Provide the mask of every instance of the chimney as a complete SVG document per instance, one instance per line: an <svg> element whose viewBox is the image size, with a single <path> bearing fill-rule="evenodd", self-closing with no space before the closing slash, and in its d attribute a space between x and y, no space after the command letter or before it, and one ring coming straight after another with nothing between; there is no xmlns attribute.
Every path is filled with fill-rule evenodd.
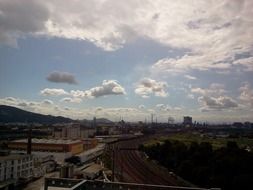
<svg viewBox="0 0 253 190"><path fill-rule="evenodd" d="M30 128L28 132L28 136L27 149L27 154L31 154L32 146L32 128L30 125Z"/></svg>

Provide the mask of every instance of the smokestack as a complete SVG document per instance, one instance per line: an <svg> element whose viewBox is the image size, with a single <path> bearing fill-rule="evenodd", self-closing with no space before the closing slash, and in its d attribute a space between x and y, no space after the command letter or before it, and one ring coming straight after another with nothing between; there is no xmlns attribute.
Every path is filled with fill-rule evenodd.
<svg viewBox="0 0 253 190"><path fill-rule="evenodd" d="M30 128L28 132L28 136L27 149L27 154L31 154L32 146L32 128L30 125Z"/></svg>

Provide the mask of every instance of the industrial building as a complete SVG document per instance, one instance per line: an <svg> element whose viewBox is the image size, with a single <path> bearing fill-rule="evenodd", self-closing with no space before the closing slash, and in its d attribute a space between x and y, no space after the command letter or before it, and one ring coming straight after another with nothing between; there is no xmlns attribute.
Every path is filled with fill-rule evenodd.
<svg viewBox="0 0 253 190"><path fill-rule="evenodd" d="M94 137L96 133L96 129L94 128L88 127L90 128L84 127L86 128L81 128L80 131L80 137L81 139L85 138Z"/></svg>
<svg viewBox="0 0 253 190"><path fill-rule="evenodd" d="M86 162L94 159L102 155L104 150L105 146L104 144L100 144L95 148L91 149L84 152L76 155L78 157L79 157L81 163L85 163Z"/></svg>
<svg viewBox="0 0 253 190"><path fill-rule="evenodd" d="M186 126L192 126L192 117L188 116L184 116L183 120L183 124Z"/></svg>
<svg viewBox="0 0 253 190"><path fill-rule="evenodd" d="M67 158L80 153L83 152L83 142L79 140L70 140L42 139L32 139L31 148L33 156L34 155L38 157L45 157L49 155L54 155L55 158L57 162L62 162ZM12 141L8 143L8 147L9 149L14 151L17 153L25 153L27 149L27 139L20 139L22 140L18 140Z"/></svg>
<svg viewBox="0 0 253 190"><path fill-rule="evenodd" d="M83 143L79 140L64 140L46 139L32 139L32 151L38 151L57 152L70 152L73 154L77 154L82 152L83 150ZM8 148L12 150L26 150L27 148L27 139L23 139L19 140L15 140L8 143Z"/></svg>
<svg viewBox="0 0 253 190"><path fill-rule="evenodd" d="M65 126L55 127L53 134L53 137L56 139L80 139L87 138L95 136L96 130L95 128L87 127L81 127L80 125L76 124L71 124L73 125Z"/></svg>
<svg viewBox="0 0 253 190"><path fill-rule="evenodd" d="M84 151L94 148L98 145L98 139L94 138L85 138L81 140L83 143L83 149Z"/></svg>

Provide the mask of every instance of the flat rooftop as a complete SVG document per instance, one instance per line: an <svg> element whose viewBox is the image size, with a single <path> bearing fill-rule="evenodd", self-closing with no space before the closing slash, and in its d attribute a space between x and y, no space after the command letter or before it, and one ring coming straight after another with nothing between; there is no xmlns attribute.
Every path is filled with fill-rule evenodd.
<svg viewBox="0 0 253 190"><path fill-rule="evenodd" d="M78 154L75 155L78 156L87 156L88 155L98 153L96 152L104 150L105 146L105 144L100 144L98 145L94 148L90 149Z"/></svg>
<svg viewBox="0 0 253 190"><path fill-rule="evenodd" d="M74 190L78 189L83 190L87 190L89 189L96 190L141 190L190 190L221 190L218 188L212 188L208 189L208 188L187 187L172 186L156 185L140 184L132 183L112 182L97 181L87 180L60 178L45 178L45 185L44 190L54 190L65 189Z"/></svg>
<svg viewBox="0 0 253 190"><path fill-rule="evenodd" d="M32 140L32 144L37 144L35 143L40 144L67 144L82 143L82 141L78 140L73 140L57 139L41 139L33 138ZM10 142L26 143L27 143L28 140L26 139L21 139L12 141Z"/></svg>
<svg viewBox="0 0 253 190"><path fill-rule="evenodd" d="M91 174L90 173L94 174L99 172L102 171L103 167L101 165L97 164L93 164L91 165L81 171L87 174Z"/></svg>
<svg viewBox="0 0 253 190"><path fill-rule="evenodd" d="M11 155L4 156L0 156L0 163L2 161L13 160L17 160L25 158L31 155L23 154L9 154Z"/></svg>

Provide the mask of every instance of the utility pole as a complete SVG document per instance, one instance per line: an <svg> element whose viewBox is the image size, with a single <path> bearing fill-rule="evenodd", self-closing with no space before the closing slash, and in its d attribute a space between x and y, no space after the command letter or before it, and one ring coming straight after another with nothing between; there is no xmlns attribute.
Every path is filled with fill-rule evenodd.
<svg viewBox="0 0 253 190"><path fill-rule="evenodd" d="M112 182L116 181L115 180L115 152L114 147L113 145L112 154L113 154L112 157Z"/></svg>

